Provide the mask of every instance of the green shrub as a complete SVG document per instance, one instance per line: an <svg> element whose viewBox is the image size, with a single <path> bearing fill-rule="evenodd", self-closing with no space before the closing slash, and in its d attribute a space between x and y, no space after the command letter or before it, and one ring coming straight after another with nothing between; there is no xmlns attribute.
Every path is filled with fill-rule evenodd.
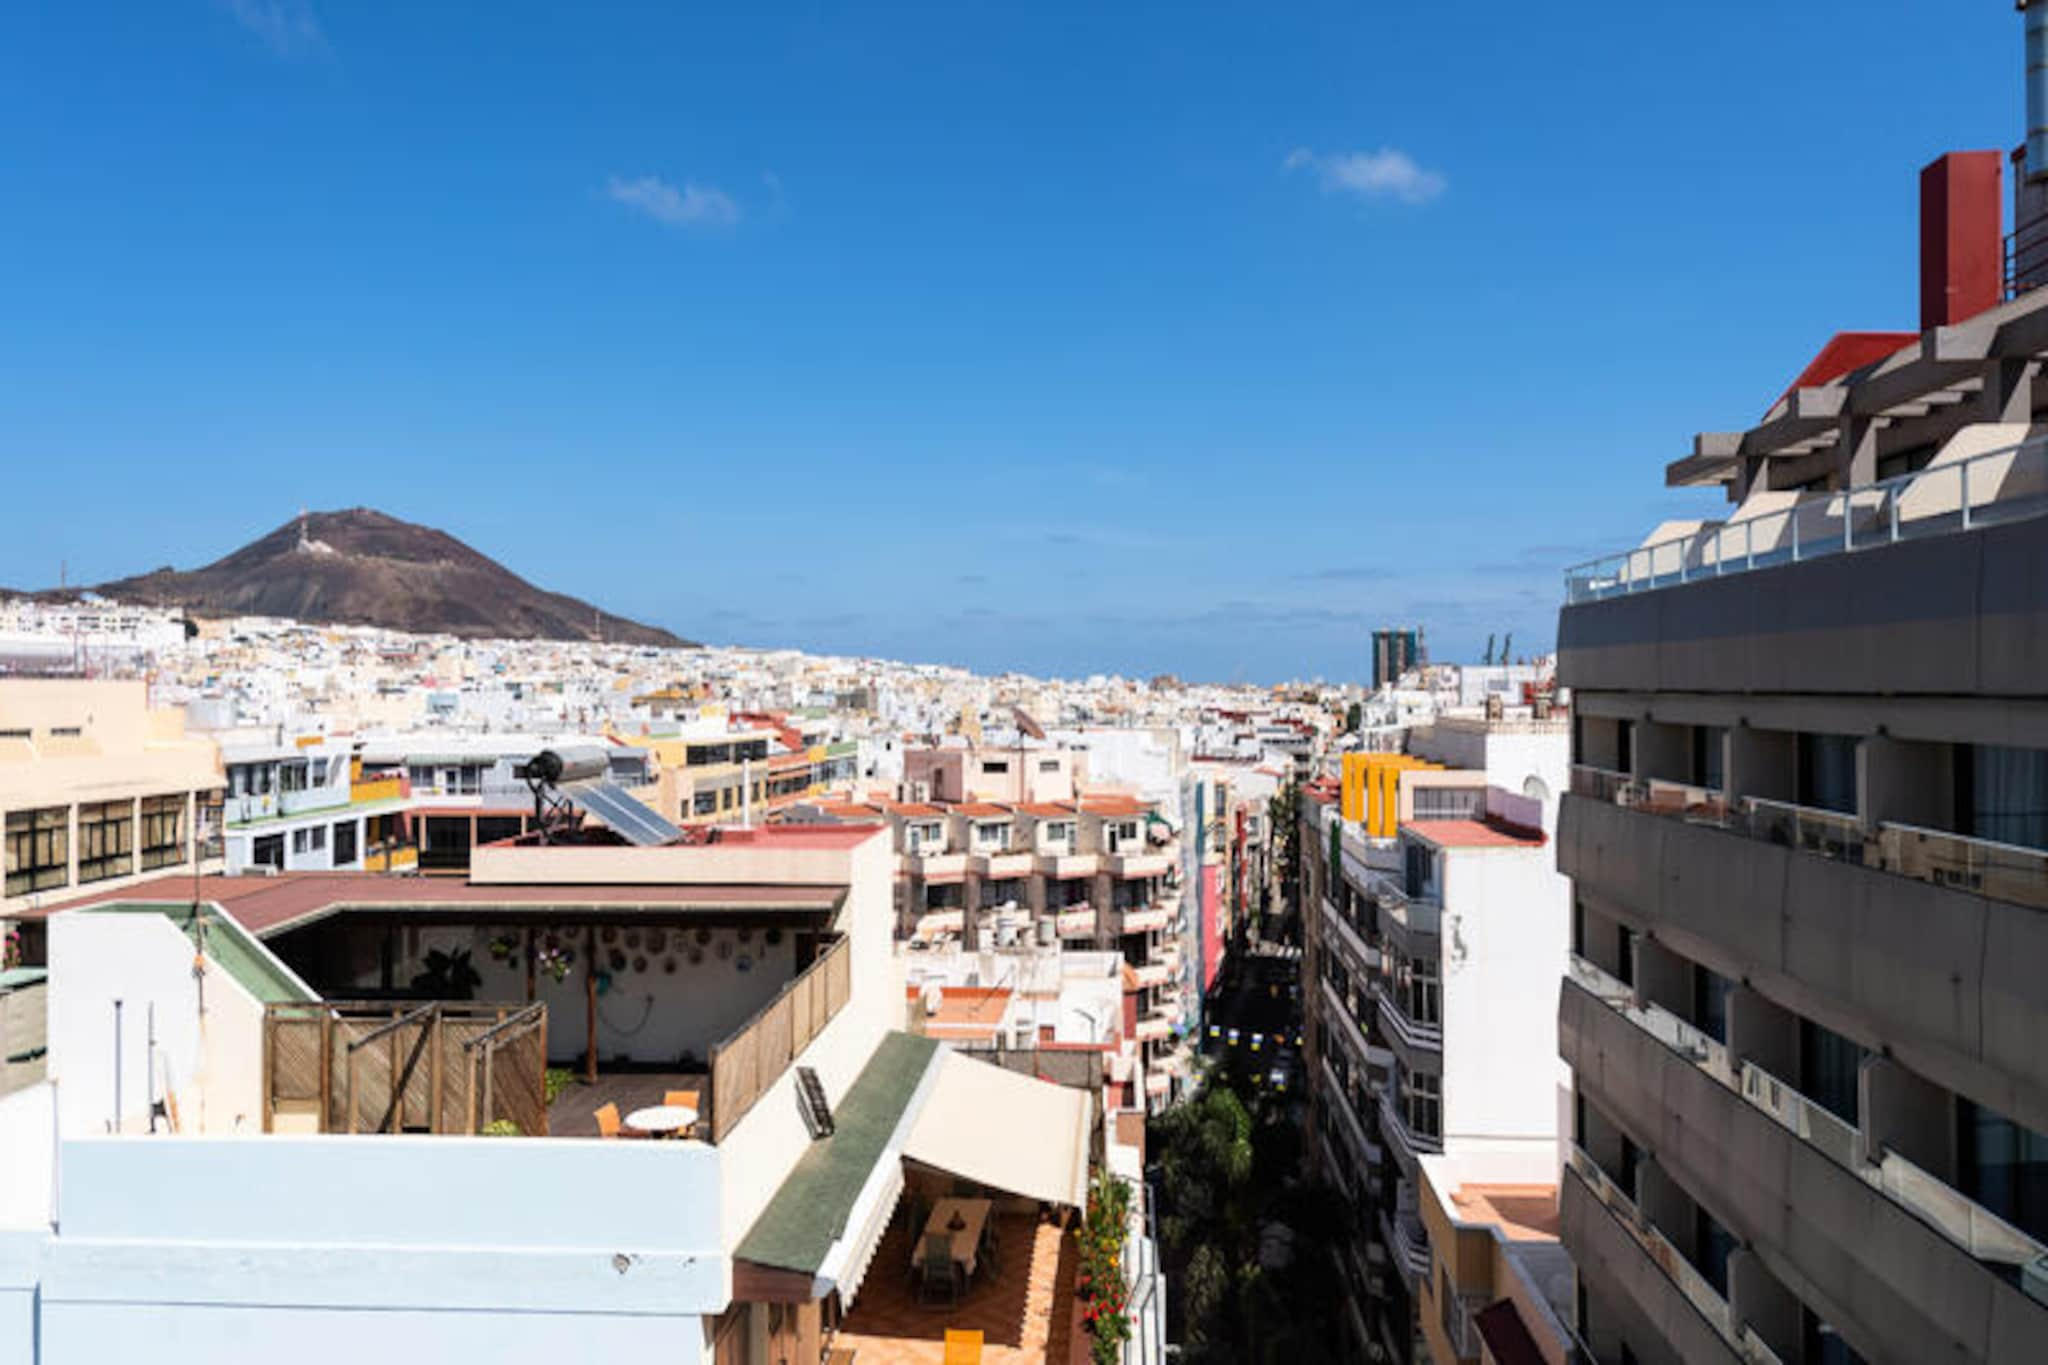
<svg viewBox="0 0 2048 1365"><path fill-rule="evenodd" d="M481 1131L481 1135L496 1137L518 1137L524 1135L523 1130L515 1121L508 1119L499 1119L486 1124Z"/></svg>

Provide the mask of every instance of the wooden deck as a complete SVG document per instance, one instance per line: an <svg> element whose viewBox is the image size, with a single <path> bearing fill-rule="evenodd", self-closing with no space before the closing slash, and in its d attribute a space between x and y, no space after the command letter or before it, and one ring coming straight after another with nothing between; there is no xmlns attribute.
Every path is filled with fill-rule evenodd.
<svg viewBox="0 0 2048 1365"><path fill-rule="evenodd" d="M640 1108L661 1104L668 1090L696 1090L708 1100L710 1082L706 1073L626 1072L600 1072L595 1084L579 1082L562 1091L549 1109L549 1135L564 1137L595 1137L599 1135L594 1112L608 1102L616 1104L621 1118ZM708 1115L708 1104L700 1104L700 1120Z"/></svg>
<svg viewBox="0 0 2048 1365"><path fill-rule="evenodd" d="M903 1208L885 1234L852 1309L831 1344L835 1351L852 1350L856 1365L941 1365L947 1328L983 1330L985 1365L1084 1365L1090 1355L1074 1306L1073 1285L1077 1256L1073 1237L1057 1226L1020 1213L999 1216L1004 1260L1001 1275L985 1275L969 1287L956 1306L922 1304L910 1271L913 1250Z"/></svg>

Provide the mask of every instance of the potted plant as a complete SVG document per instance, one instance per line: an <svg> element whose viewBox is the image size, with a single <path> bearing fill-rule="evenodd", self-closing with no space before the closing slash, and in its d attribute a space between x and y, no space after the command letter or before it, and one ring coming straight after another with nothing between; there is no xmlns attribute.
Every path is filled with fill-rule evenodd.
<svg viewBox="0 0 2048 1365"><path fill-rule="evenodd" d="M1077 1234L1079 1258L1075 1287L1083 1321L1091 1337L1091 1354L1095 1365L1119 1365L1124 1343L1133 1334L1128 1315L1128 1286L1120 1263L1127 1233L1130 1187L1106 1172L1099 1172L1090 1190L1086 1213Z"/></svg>

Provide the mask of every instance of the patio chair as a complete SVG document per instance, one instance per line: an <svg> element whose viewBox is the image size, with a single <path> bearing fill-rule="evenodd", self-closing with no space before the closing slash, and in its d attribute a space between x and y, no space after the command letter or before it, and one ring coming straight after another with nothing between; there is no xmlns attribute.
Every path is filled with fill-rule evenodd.
<svg viewBox="0 0 2048 1365"><path fill-rule="evenodd" d="M958 1303L959 1288L950 1235L942 1232L926 1235L920 1261L920 1303L929 1302L942 1295L948 1306Z"/></svg>
<svg viewBox="0 0 2048 1365"><path fill-rule="evenodd" d="M983 1227L978 1259L981 1264L985 1264L991 1273L997 1276L1001 1275L1001 1250L998 1226L999 1218L992 1210Z"/></svg>
<svg viewBox="0 0 2048 1365"><path fill-rule="evenodd" d="M699 1109L700 1092L695 1090L670 1090L665 1092L663 1103L668 1106L676 1106Z"/></svg>
<svg viewBox="0 0 2048 1365"><path fill-rule="evenodd" d="M984 1334L981 1330L947 1329L944 1340L943 1365L979 1365L983 1358Z"/></svg>
<svg viewBox="0 0 2048 1365"><path fill-rule="evenodd" d="M622 1125L621 1117L616 1103L608 1102L593 1112L600 1138L616 1138L620 1136Z"/></svg>

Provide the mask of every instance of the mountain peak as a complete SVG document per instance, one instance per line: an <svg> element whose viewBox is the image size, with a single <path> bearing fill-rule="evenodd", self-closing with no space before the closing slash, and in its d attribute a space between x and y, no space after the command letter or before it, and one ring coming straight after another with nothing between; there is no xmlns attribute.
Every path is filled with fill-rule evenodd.
<svg viewBox="0 0 2048 1365"><path fill-rule="evenodd" d="M475 638L603 639L609 642L683 648L690 644L669 632L605 613L584 601L540 589L442 530L412 523L366 506L330 511L302 512L266 535L201 568L185 571L165 569L100 585L95 591L115 600L181 607L199 616L259 615Z"/></svg>

